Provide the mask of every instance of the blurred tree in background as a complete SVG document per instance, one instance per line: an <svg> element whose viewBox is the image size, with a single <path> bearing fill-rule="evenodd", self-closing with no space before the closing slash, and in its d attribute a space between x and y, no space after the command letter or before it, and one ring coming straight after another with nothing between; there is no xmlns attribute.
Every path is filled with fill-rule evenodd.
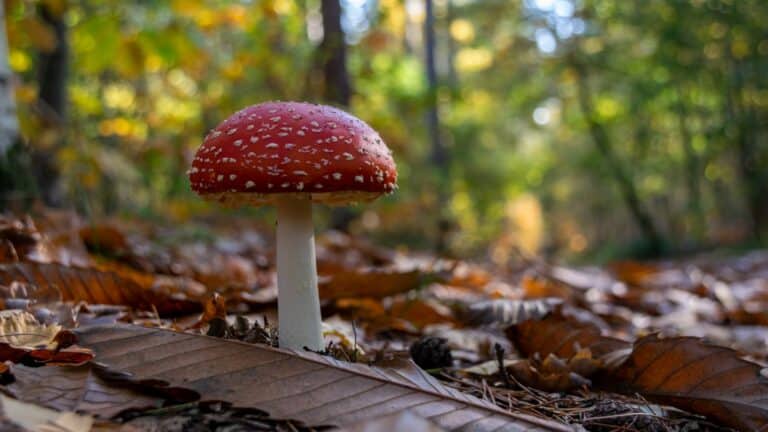
<svg viewBox="0 0 768 432"><path fill-rule="evenodd" d="M238 108L270 99L301 99L343 106L375 127L394 151L400 171L400 191L344 222L353 230L371 233L382 241L428 247L439 244L458 255L486 253L502 263L518 250L578 255L583 253L652 255L710 245L765 241L768 221L768 2L757 0L279 0L224 1L180 0L141 2L70 0L5 0L6 22L20 129L32 159L38 186L27 193L74 206L92 216L113 213L160 215L177 221L222 211L193 197L184 173L205 132ZM8 208L19 193L3 196Z"/></svg>

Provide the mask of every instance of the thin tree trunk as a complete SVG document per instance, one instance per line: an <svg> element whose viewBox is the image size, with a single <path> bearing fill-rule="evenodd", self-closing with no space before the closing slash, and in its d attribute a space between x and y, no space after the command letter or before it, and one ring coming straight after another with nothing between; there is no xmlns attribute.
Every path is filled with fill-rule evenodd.
<svg viewBox="0 0 768 432"><path fill-rule="evenodd" d="M41 19L50 29L56 37L56 47L50 51L42 51L38 53L38 74L39 90L38 105L45 121L49 127L63 128L66 123L66 114L67 96L66 87L69 49L67 37L67 27L63 16L54 12L47 5L40 5L38 10ZM33 152L32 157L35 169L35 175L42 198L49 205L60 205L62 197L58 181L58 170L53 149L40 149Z"/></svg>
<svg viewBox="0 0 768 432"><path fill-rule="evenodd" d="M345 37L341 24L342 8L339 0L322 0L323 39L319 47L320 59L322 66L324 81L323 99L327 101L343 107L349 107L351 95L351 86L347 66L347 55Z"/></svg>
<svg viewBox="0 0 768 432"><path fill-rule="evenodd" d="M761 167L756 135L752 133L757 127L756 115L753 109L747 107L742 95L744 83L742 64L731 57L731 67L729 85L726 89L725 100L726 116L729 124L736 127L735 131L737 147L738 167L746 204L750 217L752 235L757 240L763 240L768 229L768 176Z"/></svg>
<svg viewBox="0 0 768 432"><path fill-rule="evenodd" d="M447 236L450 230L450 221L447 214L447 210L449 178L449 157L441 135L439 112L437 100L438 81L436 67L436 45L434 5L432 0L425 0L425 15L424 31L426 71L428 87L428 99L427 124L431 145L430 160L437 173L437 204L439 213L437 237L435 247L438 252L444 252L447 247Z"/></svg>
<svg viewBox="0 0 768 432"><path fill-rule="evenodd" d="M19 128L13 91L12 80L13 78L9 63L8 54L8 47L5 24L5 8L4 3L0 2L0 154L5 156L14 144L17 139L19 132Z"/></svg>
<svg viewBox="0 0 768 432"><path fill-rule="evenodd" d="M318 68L322 70L322 97L325 101L344 108L349 108L351 95L351 85L347 65L347 46L345 42L345 35L341 26L342 12L340 0L322 0L321 6L323 29L323 39L318 48L316 64ZM330 226L334 229L346 232L358 215L358 211L348 207L335 207L331 212Z"/></svg>
<svg viewBox="0 0 768 432"><path fill-rule="evenodd" d="M649 255L657 255L661 253L663 244L662 239L650 213L645 207L640 199L635 185L630 176L615 153L609 137L603 126L594 116L594 106L588 86L586 74L582 65L574 62L573 66L576 70L579 104L587 123L590 134L598 151L605 161L611 173L619 188L622 198L634 221L640 230L647 244Z"/></svg>
<svg viewBox="0 0 768 432"><path fill-rule="evenodd" d="M700 162L693 147L692 140L692 134L688 122L689 113L687 109L683 91L678 87L677 90L677 107L676 111L681 142L685 158L685 177L688 199L688 208L693 216L693 224L692 231L697 240L701 240L701 236L704 234L705 222L702 204L700 179L701 175Z"/></svg>

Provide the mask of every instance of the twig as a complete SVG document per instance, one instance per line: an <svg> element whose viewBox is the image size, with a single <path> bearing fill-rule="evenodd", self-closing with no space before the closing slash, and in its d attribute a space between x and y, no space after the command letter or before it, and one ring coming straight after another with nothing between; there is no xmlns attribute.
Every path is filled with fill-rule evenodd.
<svg viewBox="0 0 768 432"><path fill-rule="evenodd" d="M511 382L509 378L509 375L504 365L504 349L498 342L494 344L494 350L496 355L496 359L498 363L500 373L506 386L511 387Z"/></svg>

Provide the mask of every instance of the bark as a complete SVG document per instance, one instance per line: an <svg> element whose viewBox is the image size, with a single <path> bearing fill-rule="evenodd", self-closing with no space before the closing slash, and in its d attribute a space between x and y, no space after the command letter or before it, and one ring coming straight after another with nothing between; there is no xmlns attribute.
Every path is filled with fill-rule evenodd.
<svg viewBox="0 0 768 432"><path fill-rule="evenodd" d="M438 80L436 66L436 45L434 5L432 0L425 0L425 17L424 30L425 52L425 65L428 87L428 108L426 118L431 147L430 158L433 166L437 173L436 202L438 209L438 218L437 235L435 247L437 252L444 252L447 248L447 238L451 225L450 220L447 214L449 171L449 156L441 135L439 111L437 102Z"/></svg>
<svg viewBox="0 0 768 432"><path fill-rule="evenodd" d="M646 241L649 255L658 255L662 252L663 246L662 238L655 224L651 215L642 202L634 182L616 154L608 134L604 127L594 116L594 106L588 85L585 68L575 61L573 65L576 71L579 105L587 123L590 135L599 153L604 160L611 174L619 189L622 199L634 221Z"/></svg>
<svg viewBox="0 0 768 432"><path fill-rule="evenodd" d="M39 102L45 114L57 123L61 124L65 115L66 101L66 85L69 48L67 38L67 28L62 16L57 16L50 11L48 7L41 5L39 9L39 13L42 20L55 34L57 43L55 48L49 52L40 52L38 58Z"/></svg>
<svg viewBox="0 0 768 432"><path fill-rule="evenodd" d="M347 66L347 54L344 34L341 24L342 9L339 0L322 0L323 39L319 47L320 60L324 78L323 95L324 100L337 105L345 107L349 106L351 95L351 86Z"/></svg>
<svg viewBox="0 0 768 432"><path fill-rule="evenodd" d="M19 134L19 128L13 91L12 74L9 63L8 54L8 47L5 23L5 7L3 3L0 3L0 154L5 156L14 144Z"/></svg>
<svg viewBox="0 0 768 432"><path fill-rule="evenodd" d="M343 108L349 108L351 95L351 85L347 65L347 46L345 42L345 35L341 25L342 11L340 0L322 0L321 6L323 29L323 39L318 48L316 63L316 69L322 70L322 97L324 101ZM358 217L358 211L347 207L335 207L331 212L330 226L334 229L347 232L351 223Z"/></svg>
<svg viewBox="0 0 768 432"><path fill-rule="evenodd" d="M743 99L744 88L743 64L731 58L731 67L729 85L726 89L726 117L729 125L736 128L735 132L737 148L738 168L751 223L751 230L753 237L757 240L765 240L768 229L768 176L763 168L757 134L758 124L756 111Z"/></svg>
<svg viewBox="0 0 768 432"><path fill-rule="evenodd" d="M694 236L699 238L704 234L705 226L705 221L702 204L700 179L701 175L700 161L693 147L692 140L692 134L688 122L689 118L689 114L684 96L684 92L679 88L677 89L678 97L676 112L681 143L685 157L685 177L688 199L688 208L693 217L693 225L692 229Z"/></svg>
<svg viewBox="0 0 768 432"><path fill-rule="evenodd" d="M67 29L64 17L52 12L46 5L40 5L38 11L39 15L42 20L51 30L56 37L56 47L50 51L42 51L38 53L38 61L37 74L39 85L38 107L44 122L49 127L63 129L66 123L67 94L66 89L69 49L67 37ZM46 204L54 206L61 205L62 197L58 180L59 176L53 149L38 149L32 152L32 156L37 184L41 197ZM61 144L61 138L57 144Z"/></svg>

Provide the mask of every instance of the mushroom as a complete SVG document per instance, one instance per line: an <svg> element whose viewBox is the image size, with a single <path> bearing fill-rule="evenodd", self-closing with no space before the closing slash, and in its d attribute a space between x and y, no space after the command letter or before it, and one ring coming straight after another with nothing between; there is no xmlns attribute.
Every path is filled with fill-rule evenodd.
<svg viewBox="0 0 768 432"><path fill-rule="evenodd" d="M245 205L274 205L277 209L277 260L279 331L280 347L321 350L323 346L316 268L312 214L312 202L336 205L371 201L396 189L396 168L390 151L375 131L363 121L337 108L300 102L267 102L242 109L225 120L210 132L197 152L188 173L193 190L205 199L217 201L229 206Z"/></svg>

